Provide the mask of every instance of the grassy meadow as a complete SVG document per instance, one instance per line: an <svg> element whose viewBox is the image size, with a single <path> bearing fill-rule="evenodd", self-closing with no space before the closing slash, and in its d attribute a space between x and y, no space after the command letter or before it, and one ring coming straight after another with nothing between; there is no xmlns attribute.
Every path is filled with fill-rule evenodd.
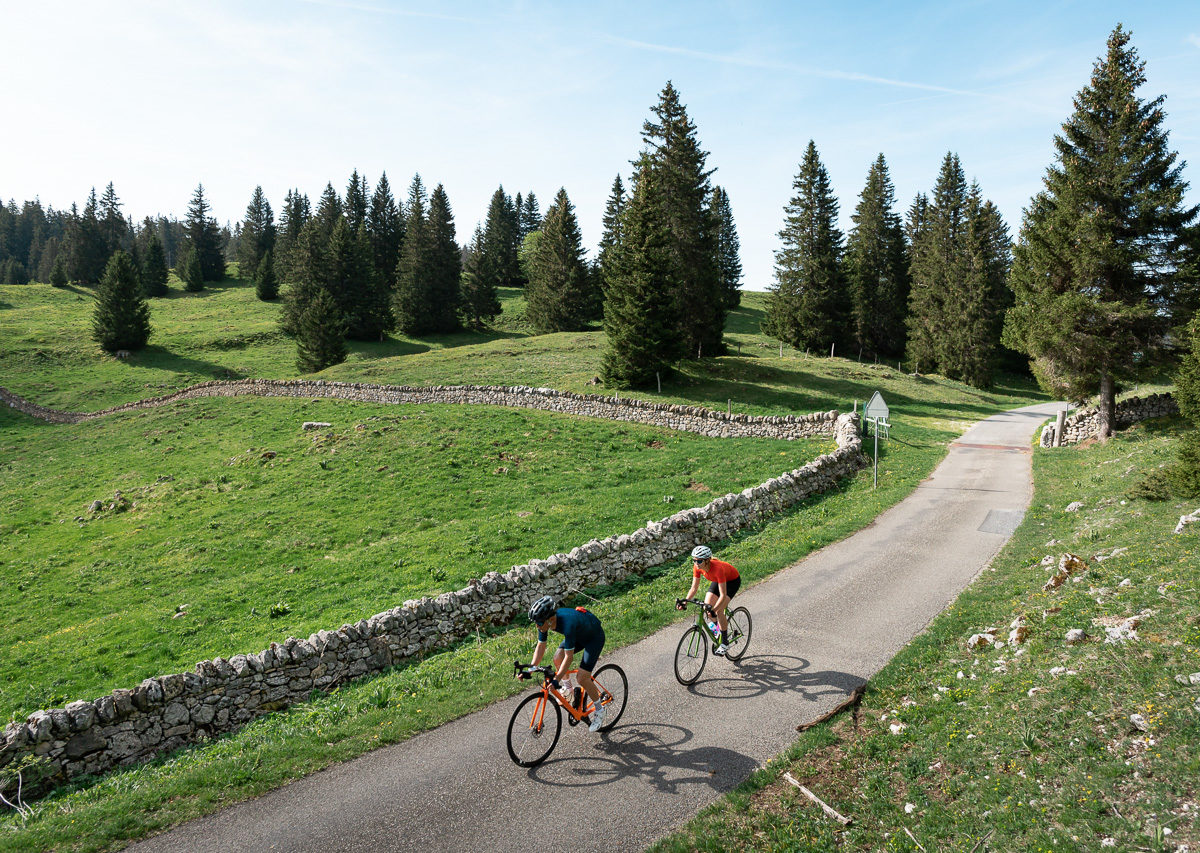
<svg viewBox="0 0 1200 853"><path fill-rule="evenodd" d="M271 641L353 621L411 598L459 587L469 578L614 534L796 467L830 446L828 442L721 441L645 427L528 411L456 406L372 406L333 401L240 398L196 400L71 426L49 426L5 408L0 418L0 672L2 718L132 685L147 675L186 670L198 659L260 649ZM108 849L469 712L516 690L503 665L529 651L529 631L501 629L257 722L240 732L137 768L70 785L35 804L29 817L0 816L0 849ZM886 366L783 350L759 332L765 296L748 293L726 327L731 355L685 366L650 398L766 415L844 409L880 390L892 408L893 439L882 448L878 491L865 475L717 548L750 578L760 578L865 525L917 486L966 426L986 415L1045 398L1024 381L1004 382L986 393L936 376L913 377ZM0 287L0 384L42 405L86 411L174 390L209 378L295 377L294 346L275 329L278 306L257 302L250 284L236 279L202 292L152 300L152 345L125 363L104 355L89 339L89 291L36 285ZM349 360L318 375L333 380L414 384L525 384L592 393L605 339L599 331L531 337L524 327L520 292L509 291L496 332L353 344ZM633 642L677 617L670 605L686 582L682 560L610 589L589 592L615 646ZM334 427L316 434L299 430L302 420L328 420ZM117 490L128 502L109 510Z"/></svg>
<svg viewBox="0 0 1200 853"><path fill-rule="evenodd" d="M803 733L793 747L653 851L785 850L992 851L1195 850L1200 842L1200 755L1200 686L1186 677L1200 671L1200 592L1195 581L1200 560L1200 530L1172 533L1180 515L1196 510L1196 502L1135 500L1128 491L1142 474L1172 459L1171 441L1184 427L1178 420L1137 425L1106 444L1034 451L1035 495L1025 521L988 570L870 682L859 708ZM1023 614L1032 633L1025 645L970 651L965 644L970 635L995 626L1006 639L1011 621ZM1057 589L1042 589L1051 574L1041 560L1070 552L1088 560L1088 569ZM854 822L844 828L828 818L782 776L786 772ZM1106 629L1136 614L1144 617L1134 640L1108 643ZM1072 627L1086 631L1086 642L1068 647L1064 638Z"/></svg>

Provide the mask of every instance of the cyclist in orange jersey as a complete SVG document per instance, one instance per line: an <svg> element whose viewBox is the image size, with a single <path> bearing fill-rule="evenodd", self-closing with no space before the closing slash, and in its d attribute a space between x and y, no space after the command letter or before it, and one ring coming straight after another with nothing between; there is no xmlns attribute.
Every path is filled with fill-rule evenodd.
<svg viewBox="0 0 1200 853"><path fill-rule="evenodd" d="M692 584L685 598L694 598L700 586L702 578L711 582L705 600L713 609L720 631L720 642L713 650L714 654L724 656L729 644L728 625L726 610L727 606L740 587L740 577L737 569L730 564L713 558L711 549L705 545L700 545L693 549L691 556L694 562ZM685 609L685 605L677 604L677 609L681 610Z"/></svg>

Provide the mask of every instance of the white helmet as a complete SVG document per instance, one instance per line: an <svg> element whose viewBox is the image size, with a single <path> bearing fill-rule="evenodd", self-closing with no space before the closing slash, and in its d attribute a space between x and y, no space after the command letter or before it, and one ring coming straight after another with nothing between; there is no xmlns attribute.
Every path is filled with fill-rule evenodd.
<svg viewBox="0 0 1200 853"><path fill-rule="evenodd" d="M698 562L708 560L712 558L712 552L711 548L705 545L698 545L692 550L691 555L692 559Z"/></svg>

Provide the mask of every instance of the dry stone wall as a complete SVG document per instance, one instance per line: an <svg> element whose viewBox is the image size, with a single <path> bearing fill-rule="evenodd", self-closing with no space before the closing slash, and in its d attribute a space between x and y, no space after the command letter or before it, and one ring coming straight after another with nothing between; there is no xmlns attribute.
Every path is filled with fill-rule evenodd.
<svg viewBox="0 0 1200 853"><path fill-rule="evenodd" d="M1121 429L1151 418L1179 414L1178 404L1168 392L1142 397L1129 398L1116 404L1115 429ZM1075 444L1097 436L1099 431L1099 412L1097 408L1091 407L1079 410L1065 419L1061 445ZM1044 427L1040 439L1040 447L1054 447L1056 424L1052 423Z"/></svg>
<svg viewBox="0 0 1200 853"><path fill-rule="evenodd" d="M561 554L485 575L457 591L411 601L366 619L302 639L289 638L255 654L241 654L200 662L194 671L149 678L133 689L120 689L93 701L76 701L63 708L35 712L24 721L9 724L0 736L0 772L29 755L40 757L43 775L35 791L65 780L147 760L156 755L240 727L256 717L306 699L314 689L326 690L426 652L453 644L484 626L506 624L524 614L531 601L546 593L561 599L577 591L608 584L678 557L698 543L718 541L829 488L865 465L855 415L832 412L802 417L759 418L537 389L471 387L422 389L311 382L260 382L208 383L150 403L156 405L193 396L257 393L392 402L455 402L525 406L650 423L716 435L768 435L785 438L833 433L837 449L764 483L675 514L627 534L592 541ZM5 400L29 413L64 423L99 416L56 412L26 402L0 389ZM142 407L132 403L107 413Z"/></svg>

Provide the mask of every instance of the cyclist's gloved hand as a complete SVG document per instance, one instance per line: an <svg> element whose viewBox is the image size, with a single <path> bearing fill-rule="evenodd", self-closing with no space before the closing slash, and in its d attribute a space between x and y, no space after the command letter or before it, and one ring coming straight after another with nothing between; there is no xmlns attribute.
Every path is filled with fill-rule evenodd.
<svg viewBox="0 0 1200 853"><path fill-rule="evenodd" d="M517 678L520 680L527 680L531 678L531 674L526 671L519 671L517 674Z"/></svg>
<svg viewBox="0 0 1200 853"><path fill-rule="evenodd" d="M552 686L556 689L561 689L563 683L556 678L551 678L550 681Z"/></svg>
<svg viewBox="0 0 1200 853"><path fill-rule="evenodd" d="M676 610L685 610L686 606L683 599L678 599L677 597L675 604Z"/></svg>

